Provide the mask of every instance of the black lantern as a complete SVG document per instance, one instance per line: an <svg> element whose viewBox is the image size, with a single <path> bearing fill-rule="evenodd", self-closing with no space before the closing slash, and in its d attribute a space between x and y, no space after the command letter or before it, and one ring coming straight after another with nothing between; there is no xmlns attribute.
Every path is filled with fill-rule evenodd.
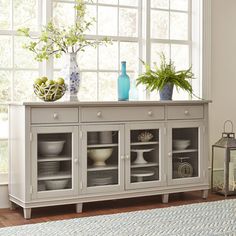
<svg viewBox="0 0 236 236"><path fill-rule="evenodd" d="M233 125L232 121L228 120L224 122L224 131L222 134L222 138L218 141L212 146L212 168L211 183L211 187L212 191L225 195L225 197L236 194L236 178L235 180L236 174L236 144L235 133L233 133ZM231 124L231 132L226 132L226 125L227 123Z"/></svg>

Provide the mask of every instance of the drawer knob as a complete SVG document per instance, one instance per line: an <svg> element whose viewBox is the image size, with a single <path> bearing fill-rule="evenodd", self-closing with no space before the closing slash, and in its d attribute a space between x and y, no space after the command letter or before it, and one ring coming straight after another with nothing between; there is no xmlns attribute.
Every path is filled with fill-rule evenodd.
<svg viewBox="0 0 236 236"><path fill-rule="evenodd" d="M100 112L97 112L97 117L101 117L102 116L102 112L98 111Z"/></svg>
<svg viewBox="0 0 236 236"><path fill-rule="evenodd" d="M187 110L185 110L184 113L185 115L189 115L189 111Z"/></svg>
<svg viewBox="0 0 236 236"><path fill-rule="evenodd" d="M152 111L148 111L148 115L151 116L153 115L153 112Z"/></svg>
<svg viewBox="0 0 236 236"><path fill-rule="evenodd" d="M58 117L58 113L54 113L53 116L54 119L58 119L59 115Z"/></svg>

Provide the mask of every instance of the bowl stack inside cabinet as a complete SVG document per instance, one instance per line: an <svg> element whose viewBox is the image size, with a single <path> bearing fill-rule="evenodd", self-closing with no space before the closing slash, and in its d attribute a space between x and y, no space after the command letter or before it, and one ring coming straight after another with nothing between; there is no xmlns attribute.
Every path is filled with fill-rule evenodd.
<svg viewBox="0 0 236 236"><path fill-rule="evenodd" d="M119 131L108 130L110 131L92 131L87 132L87 187L96 187L110 185L118 185L119 165Z"/></svg>
<svg viewBox="0 0 236 236"><path fill-rule="evenodd" d="M48 133L46 134L38 134L38 161L37 159L38 165L38 174L37 172L38 180L38 191L47 191L67 189L72 189L72 133Z"/></svg>

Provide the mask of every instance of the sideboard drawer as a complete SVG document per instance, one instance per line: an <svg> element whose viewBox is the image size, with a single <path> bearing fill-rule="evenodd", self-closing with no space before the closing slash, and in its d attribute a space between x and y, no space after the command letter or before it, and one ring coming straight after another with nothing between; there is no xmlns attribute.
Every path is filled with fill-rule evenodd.
<svg viewBox="0 0 236 236"><path fill-rule="evenodd" d="M79 115L78 108L32 108L31 113L31 123L39 124L40 123L69 123L78 122L79 120Z"/></svg>
<svg viewBox="0 0 236 236"><path fill-rule="evenodd" d="M170 119L200 119L204 117L203 105L197 105L195 106L168 106L167 109L167 118Z"/></svg>
<svg viewBox="0 0 236 236"><path fill-rule="evenodd" d="M152 106L149 106L145 107L94 107L90 107L82 108L81 111L81 122L96 122L115 121L129 121L150 120L163 120L164 118L164 107L160 106L161 107Z"/></svg>

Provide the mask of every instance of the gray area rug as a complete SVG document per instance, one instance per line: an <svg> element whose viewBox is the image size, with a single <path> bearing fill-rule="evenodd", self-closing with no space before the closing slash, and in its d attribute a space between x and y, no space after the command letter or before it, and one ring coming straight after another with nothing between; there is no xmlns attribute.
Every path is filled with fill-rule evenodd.
<svg viewBox="0 0 236 236"><path fill-rule="evenodd" d="M214 202L210 202L173 207L140 211L109 215L81 218L43 223L20 226L4 228L0 229L0 236L56 236L61 235L66 236L70 235L95 236L108 236L112 235L129 236L137 235L154 236L162 235L165 236L171 236L186 235L196 236L227 235L236 235L236 199L234 200L226 200Z"/></svg>

